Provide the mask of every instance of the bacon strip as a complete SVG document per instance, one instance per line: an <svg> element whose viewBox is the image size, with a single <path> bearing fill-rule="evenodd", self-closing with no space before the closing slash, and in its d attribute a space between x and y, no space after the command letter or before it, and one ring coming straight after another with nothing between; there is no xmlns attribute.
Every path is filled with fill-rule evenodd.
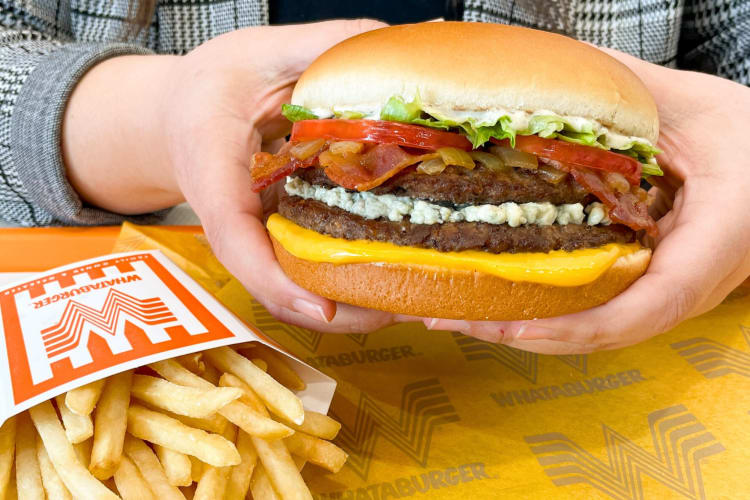
<svg viewBox="0 0 750 500"><path fill-rule="evenodd" d="M272 154L265 152L258 152L253 155L250 169L251 179L251 189L256 193L261 191L270 185L280 180L289 175L299 168L306 168L315 164L319 154L328 147L325 144L317 153L302 161L293 157L289 152L292 146L292 142L287 142L276 154Z"/></svg>
<svg viewBox="0 0 750 500"><path fill-rule="evenodd" d="M437 154L417 155L411 155L398 146L391 144L379 144L362 155L352 154L344 156L334 155L327 151L321 154L319 158L320 165L324 167L326 175L335 183L348 189L355 189L359 191L366 191L378 186L404 169L409 166L427 159L437 157Z"/></svg>
<svg viewBox="0 0 750 500"><path fill-rule="evenodd" d="M645 229L648 234L654 237L658 235L658 229L655 222L649 214L647 205L631 192L622 193L615 191L606 184L603 176L606 172L589 169L559 165L570 173L578 183L582 185L585 189L595 195L609 210L609 216L611 220L625 225L635 230Z"/></svg>
<svg viewBox="0 0 750 500"><path fill-rule="evenodd" d="M251 169L252 191L258 192L289 175L299 168L306 168L318 162L324 169L327 176L334 182L347 189L362 191L373 189L409 166L434 157L438 154L411 155L397 145L389 144L381 144L371 148L363 154L334 155L327 150L327 145L316 154L302 161L296 159L288 153L290 147L288 142L276 155L262 152L254 155Z"/></svg>

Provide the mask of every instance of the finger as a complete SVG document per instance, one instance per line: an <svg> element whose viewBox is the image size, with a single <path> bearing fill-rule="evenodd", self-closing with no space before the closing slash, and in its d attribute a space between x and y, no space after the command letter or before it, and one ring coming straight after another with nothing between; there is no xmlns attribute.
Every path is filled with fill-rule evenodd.
<svg viewBox="0 0 750 500"><path fill-rule="evenodd" d="M434 330L457 331L469 336L493 343L507 342L518 333L516 331L521 323L506 321L499 321L495 322L487 321L479 321L457 320L433 318L426 318L422 321L428 330Z"/></svg>
<svg viewBox="0 0 750 500"><path fill-rule="evenodd" d="M286 323L321 332L347 334L353 333L360 334L373 332L398 322L419 322L421 318L368 309L341 303L336 304L337 311L335 317L329 322L324 322L270 303L266 304L264 300L258 300L263 303L274 317Z"/></svg>
<svg viewBox="0 0 750 500"><path fill-rule="evenodd" d="M200 218L212 248L221 262L255 297L262 297L279 307L283 307L322 321L329 321L335 316L336 306L334 302L318 296L300 287L288 278L279 265L263 223L263 212L259 196L250 190L250 177L243 158L227 158L228 152L237 149L234 139L226 134L211 138L197 150L195 160L197 165L210 165L211 169L193 173L194 177L186 181L189 187L183 191L191 194L189 201Z"/></svg>
<svg viewBox="0 0 750 500"><path fill-rule="evenodd" d="M750 249L736 270L730 273L730 275L716 287L709 297L705 299L703 303L698 307L690 317L696 317L712 310L724 301L730 293L742 285L750 274Z"/></svg>
<svg viewBox="0 0 750 500"><path fill-rule="evenodd" d="M670 328L687 317L701 304L736 265L739 256L735 255L731 258L717 259L718 255L727 255L727 248L744 248L735 233L725 229L743 223L741 215L727 214L727 219L717 224L713 213L724 213L738 201L725 189L726 199L705 199L702 191L691 192L692 186L687 183L684 207L675 223L674 228L663 240L656 250L647 273L624 292L606 304L580 313L510 325L509 330L516 333L514 339L535 340L545 339L577 343L583 345L629 345L645 339Z"/></svg>
<svg viewBox="0 0 750 500"><path fill-rule="evenodd" d="M278 63L272 68L276 76L274 82L283 80L295 81L299 76L310 64L314 60L329 48L346 39L362 33L387 26L387 24L371 19L354 19L352 20L336 20L294 25L266 27L262 29L251 28L253 37L252 43L256 52L278 54Z"/></svg>

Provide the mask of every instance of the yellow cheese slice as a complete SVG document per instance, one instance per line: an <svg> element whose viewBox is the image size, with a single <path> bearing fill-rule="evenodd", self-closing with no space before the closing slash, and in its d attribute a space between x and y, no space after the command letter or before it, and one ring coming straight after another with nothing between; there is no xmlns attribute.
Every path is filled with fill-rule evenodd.
<svg viewBox="0 0 750 500"><path fill-rule="evenodd" d="M508 253L494 254L482 251L470 250L455 252L442 252L437 250L395 245L391 243L362 240L347 240L324 235L302 227L276 213L270 216L267 223L268 232L291 254L298 258L316 262L324 262L336 264L363 263L385 263L407 265L434 266L462 269L492 274L511 281L524 281L559 286L579 286L593 282L609 268L621 256L635 252L642 247L637 243L627 244L608 244L601 247L568 251L557 250L546 253Z"/></svg>

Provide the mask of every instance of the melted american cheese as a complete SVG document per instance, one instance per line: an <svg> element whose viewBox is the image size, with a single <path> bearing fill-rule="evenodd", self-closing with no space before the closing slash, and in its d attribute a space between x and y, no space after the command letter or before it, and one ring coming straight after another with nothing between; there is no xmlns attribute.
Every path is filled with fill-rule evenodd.
<svg viewBox="0 0 750 500"><path fill-rule="evenodd" d="M380 263L444 267L483 272L513 281L523 281L558 286L579 286L593 282L607 270L621 256L633 253L641 248L639 244L610 244L597 248L568 251L552 251L548 253L511 253L494 254L481 251L469 250L457 252L441 252L437 250L394 245L390 243L362 240L348 240L330 237L302 227L278 214L272 214L267 223L268 232L290 253L296 257L311 261L337 264L360 263Z"/></svg>

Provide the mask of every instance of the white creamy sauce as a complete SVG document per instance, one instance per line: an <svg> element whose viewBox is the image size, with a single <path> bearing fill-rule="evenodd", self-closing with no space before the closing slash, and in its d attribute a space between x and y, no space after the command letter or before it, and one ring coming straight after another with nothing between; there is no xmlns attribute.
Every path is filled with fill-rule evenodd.
<svg viewBox="0 0 750 500"><path fill-rule="evenodd" d="M409 217L411 223L420 224L438 224L448 222L482 222L492 224L507 224L513 228L522 225L581 224L585 222L589 225L607 225L611 223L605 207L600 203L596 202L584 207L581 203L556 205L546 202L539 203L533 202L520 204L508 202L497 205L486 204L464 206L460 208L449 208L423 200L387 194L377 195L367 192L351 192L341 187L331 188L311 184L297 177L288 177L284 188L288 194L316 200L368 219L386 218L391 221L397 222Z"/></svg>
<svg viewBox="0 0 750 500"><path fill-rule="evenodd" d="M528 130L529 122L534 116L552 116L562 119L576 132L594 132L603 139L603 144L610 148L623 150L631 148L636 143L653 146L651 142L644 138L624 135L610 130L597 121L578 116L563 115L547 110L539 110L532 112L520 110L499 109L483 111L459 111L435 107L425 106L424 111L436 118L449 120L461 123L469 121L478 126L491 126L497 123L502 116L510 116L512 128L518 132ZM311 109L320 119L333 117L337 113L352 111L363 113L363 119L379 119L382 106L374 107L370 105L360 106L333 107L333 109L319 108Z"/></svg>

